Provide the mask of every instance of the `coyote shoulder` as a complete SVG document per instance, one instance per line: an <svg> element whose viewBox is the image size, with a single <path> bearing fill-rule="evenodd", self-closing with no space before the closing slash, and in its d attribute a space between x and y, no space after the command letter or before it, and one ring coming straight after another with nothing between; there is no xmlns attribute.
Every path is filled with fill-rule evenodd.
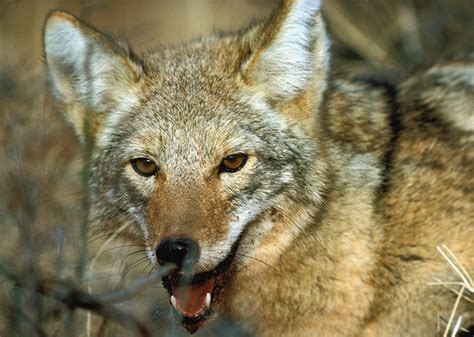
<svg viewBox="0 0 474 337"><path fill-rule="evenodd" d="M396 86L329 76L329 44L318 0L284 0L268 21L240 33L208 37L177 47L136 55L123 43L118 43L65 12L55 11L48 16L44 31L44 48L50 86L56 102L85 146L91 224L110 230L129 222L128 231L139 232L152 265L175 264L175 270L162 279L176 314L191 334L220 312L225 312L257 336L352 336L431 337L437 334L439 317L449 317L457 295L444 287L431 285L438 281L457 282L456 276L436 248L446 244L471 276L474 268L474 62L468 58L438 65ZM473 304L462 300L457 311L465 313L464 325L474 324Z"/></svg>

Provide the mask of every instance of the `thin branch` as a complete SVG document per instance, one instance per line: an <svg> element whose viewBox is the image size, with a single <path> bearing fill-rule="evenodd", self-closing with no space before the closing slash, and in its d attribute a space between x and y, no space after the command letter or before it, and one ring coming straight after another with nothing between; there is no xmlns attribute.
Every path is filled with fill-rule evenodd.
<svg viewBox="0 0 474 337"><path fill-rule="evenodd" d="M101 295L100 297L103 301L108 302L118 302L126 299L137 293L149 285L155 283L164 276L170 273L173 269L177 268L173 264L169 264L162 267L145 278L140 279L133 284L126 288L115 291Z"/></svg>
<svg viewBox="0 0 474 337"><path fill-rule="evenodd" d="M437 249L449 265L454 272L461 278L465 287L469 292L474 293L474 283L471 277L467 271L454 254L446 245L442 245L437 247Z"/></svg>
<svg viewBox="0 0 474 337"><path fill-rule="evenodd" d="M3 19L4 16L8 10L11 6L19 4L22 1L18 0L13 0L15 1L11 1L7 2L5 6L0 14L0 19Z"/></svg>
<svg viewBox="0 0 474 337"><path fill-rule="evenodd" d="M462 286L452 310L448 321L446 329L443 335L443 337L447 337L448 336L448 332L450 331L453 320L459 305L461 299L463 295L465 288L466 287Z"/></svg>
<svg viewBox="0 0 474 337"><path fill-rule="evenodd" d="M53 299L63 304L72 310L79 308L93 312L107 320L110 320L138 334L142 337L151 337L152 335L148 327L137 319L131 314L118 309L107 303L98 296L87 293L73 286L69 285L64 280L37 280L32 290L31 283L27 281L28 277L22 277L7 269L1 266L0 272L9 279L14 282L16 286L34 291L40 294Z"/></svg>

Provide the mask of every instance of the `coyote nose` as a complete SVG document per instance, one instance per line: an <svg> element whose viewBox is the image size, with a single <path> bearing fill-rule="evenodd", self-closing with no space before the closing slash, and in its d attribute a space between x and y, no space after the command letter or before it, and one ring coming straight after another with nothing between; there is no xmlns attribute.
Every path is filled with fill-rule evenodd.
<svg viewBox="0 0 474 337"><path fill-rule="evenodd" d="M168 263L172 263L176 264L177 268L184 271L189 270L195 265L199 257L199 247L197 243L193 240L188 238L170 238L162 240L156 250L156 254L158 261L161 265Z"/></svg>

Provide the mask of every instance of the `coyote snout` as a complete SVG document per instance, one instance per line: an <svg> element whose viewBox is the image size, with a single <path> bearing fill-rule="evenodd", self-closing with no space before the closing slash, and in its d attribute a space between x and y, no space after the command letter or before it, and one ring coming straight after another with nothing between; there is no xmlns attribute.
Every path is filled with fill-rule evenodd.
<svg viewBox="0 0 474 337"><path fill-rule="evenodd" d="M222 184L220 175L224 174L220 163L216 170L210 170L202 180L195 174L193 181L187 181L187 184L175 183L178 179L173 171L162 168L160 183L155 192L150 195L146 210L149 238L155 248L157 264L174 263L177 269L169 275L163 278L163 283L169 294L171 303L188 331L194 332L214 313L214 305L220 302L221 291L226 280L226 275L231 268L239 237L232 237L232 216L236 208L228 197L221 192ZM191 171L186 176L194 176ZM233 162L226 165L237 164Z"/></svg>
<svg viewBox="0 0 474 337"><path fill-rule="evenodd" d="M203 182L199 188L179 185L174 187L169 181L172 173L160 172L167 179L159 184L155 193L151 194L146 209L148 229L150 233L150 240L155 248L169 238L189 238L199 247L200 259L196 261L195 268L202 271L215 267L218 256L210 252L216 251L216 243L225 243L229 233L230 214L232 214L231 204L218 192L218 177L211 177L208 182ZM226 249L224 244L221 249Z"/></svg>

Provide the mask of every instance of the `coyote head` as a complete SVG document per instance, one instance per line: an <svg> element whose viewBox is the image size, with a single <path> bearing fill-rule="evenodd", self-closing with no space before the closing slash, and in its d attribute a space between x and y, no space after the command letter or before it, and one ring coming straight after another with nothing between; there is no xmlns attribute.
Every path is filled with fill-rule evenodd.
<svg viewBox="0 0 474 337"><path fill-rule="evenodd" d="M326 178L326 164L318 130L318 110L325 87L328 62L328 46L318 0L284 1L266 23L254 26L241 34L212 36L183 45L137 56L124 44L110 39L67 13L55 11L48 16L44 31L44 44L49 82L57 104L64 112L86 149L86 166L91 222L108 230L129 224L128 229L141 238L153 265L175 263L177 270L163 279L173 305L188 330L194 332L214 311L225 295L225 283L255 256L265 261L265 254L276 259L300 228L300 223L318 211Z"/></svg>

